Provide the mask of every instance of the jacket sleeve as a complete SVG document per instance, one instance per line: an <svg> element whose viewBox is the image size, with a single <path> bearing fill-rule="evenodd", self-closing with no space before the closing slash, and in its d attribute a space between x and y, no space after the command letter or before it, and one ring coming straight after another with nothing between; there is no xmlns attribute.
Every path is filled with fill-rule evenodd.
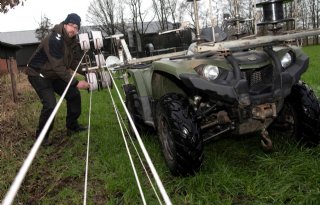
<svg viewBox="0 0 320 205"><path fill-rule="evenodd" d="M48 43L47 54L49 62L50 62L52 70L63 80L68 83L72 77L71 73L67 70L66 64L64 61L64 54L65 56L64 47L64 43L61 34L57 33L58 32L54 32L49 36ZM70 86L76 86L79 82L75 79L74 78Z"/></svg>
<svg viewBox="0 0 320 205"><path fill-rule="evenodd" d="M79 43L75 43L72 47L71 49L73 53L73 57L70 67L73 70L75 70L77 67L84 53L81 49L80 45ZM77 71L78 74L85 75L85 73L83 70L82 72L81 65Z"/></svg>

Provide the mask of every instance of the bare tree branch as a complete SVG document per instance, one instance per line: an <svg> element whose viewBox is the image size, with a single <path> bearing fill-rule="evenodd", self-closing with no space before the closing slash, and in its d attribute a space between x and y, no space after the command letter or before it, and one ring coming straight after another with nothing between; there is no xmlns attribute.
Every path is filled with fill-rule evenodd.
<svg viewBox="0 0 320 205"><path fill-rule="evenodd" d="M95 0L90 3L90 5L88 9L88 13L87 17L89 22L95 25L97 25L104 31L109 35L111 35L115 34L117 30L116 27L115 17L116 15L116 9L115 0Z"/></svg>
<svg viewBox="0 0 320 205"><path fill-rule="evenodd" d="M45 39L43 38L48 35L50 31L50 29L52 26L52 25L49 18L44 15L45 16L41 16L41 22L39 24L39 28L37 28L35 32L36 34L36 38L39 40Z"/></svg>
<svg viewBox="0 0 320 205"><path fill-rule="evenodd" d="M0 13L6 13L11 9L20 4L23 6L25 1L27 0L0 0Z"/></svg>

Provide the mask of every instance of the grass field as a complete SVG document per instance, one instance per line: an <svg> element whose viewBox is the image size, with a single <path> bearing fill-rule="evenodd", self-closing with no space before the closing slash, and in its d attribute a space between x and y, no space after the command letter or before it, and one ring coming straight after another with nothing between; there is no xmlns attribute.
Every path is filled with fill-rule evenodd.
<svg viewBox="0 0 320 205"><path fill-rule="evenodd" d="M238 138L229 137L219 141L205 145L205 157L203 165L199 173L194 176L186 177L174 177L169 173L162 156L156 135L142 136L145 145L173 204L185 205L204 204L319 204L320 198L320 146L311 149L299 146L289 140L276 136L271 136L274 144L273 152L266 154L260 148L259 135L252 134ZM92 103L90 154L88 185L88 199L87 204L142 204L138 189L112 105L109 94L106 90L93 93ZM87 140L87 133L83 133L69 137L65 136L65 118L66 108L64 103L55 119L55 127L51 135L54 145L47 147L41 147L29 171L16 199L15 204L81 204L83 200L84 175ZM41 107L33 90L29 88L19 95L20 105L9 104L9 109L1 105L0 132L0 198L3 198L34 141L34 132ZM320 46L304 47L305 52L310 56L310 68L302 77L316 92L320 97L319 71ZM136 163L143 190L148 204L158 204L156 197L152 191L141 166L139 165L137 156L133 152L133 159ZM88 123L89 94L82 90L83 110L80 121L84 124ZM122 108L118 100L117 105ZM115 95L115 89L111 90ZM16 110L13 114L10 110ZM129 142L129 147L133 150Z"/></svg>

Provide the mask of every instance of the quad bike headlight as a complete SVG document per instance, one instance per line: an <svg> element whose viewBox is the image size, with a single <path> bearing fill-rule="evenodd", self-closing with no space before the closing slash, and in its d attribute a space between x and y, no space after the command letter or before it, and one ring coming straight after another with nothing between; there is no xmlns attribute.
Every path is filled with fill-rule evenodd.
<svg viewBox="0 0 320 205"><path fill-rule="evenodd" d="M219 70L217 66L211 65L206 65L203 69L203 76L208 79L211 80L215 80L219 75Z"/></svg>
<svg viewBox="0 0 320 205"><path fill-rule="evenodd" d="M209 80L214 80L218 77L220 72L218 67L213 65L204 65L200 66L194 69L199 73L197 74L199 74Z"/></svg>
<svg viewBox="0 0 320 205"><path fill-rule="evenodd" d="M292 63L293 61L293 55L289 52L288 52L282 57L281 62L281 64L284 69L288 68Z"/></svg>

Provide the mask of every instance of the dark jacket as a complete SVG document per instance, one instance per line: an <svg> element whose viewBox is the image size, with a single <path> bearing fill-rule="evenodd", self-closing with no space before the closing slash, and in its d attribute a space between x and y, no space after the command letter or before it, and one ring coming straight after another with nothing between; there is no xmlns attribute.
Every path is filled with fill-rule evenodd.
<svg viewBox="0 0 320 205"><path fill-rule="evenodd" d="M63 26L63 23L57 25L52 29L51 33L44 38L30 59L28 65L28 75L33 76L38 75L41 73L44 78L51 79L56 79L60 78L66 82L69 82L72 76L72 75L69 69L75 70L81 58L81 53L80 46L77 42L76 37L72 38L69 38ZM79 83L75 78L70 85L75 86Z"/></svg>

